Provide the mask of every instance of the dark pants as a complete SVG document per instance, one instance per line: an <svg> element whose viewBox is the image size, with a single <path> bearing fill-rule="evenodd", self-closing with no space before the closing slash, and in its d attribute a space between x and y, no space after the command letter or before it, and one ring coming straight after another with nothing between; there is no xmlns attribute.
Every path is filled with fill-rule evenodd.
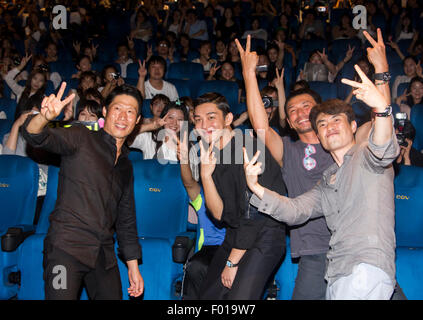
<svg viewBox="0 0 423 320"><path fill-rule="evenodd" d="M298 266L298 273L295 282L295 286L292 298L294 300L325 300L327 283L324 278L326 270L326 254L319 254L315 255L307 255L301 256ZM398 283L397 282L391 300L405 300L407 299Z"/></svg>
<svg viewBox="0 0 423 320"><path fill-rule="evenodd" d="M206 246L201 247L201 250L191 257L187 263L185 269L185 274L183 284L183 300L195 300L199 299L201 285L203 281L206 277L208 268L219 246Z"/></svg>
<svg viewBox="0 0 423 320"><path fill-rule="evenodd" d="M119 270L117 265L107 270L105 268L105 258L103 250L101 248L94 270L81 263L75 258L67 253L53 246L44 252L43 268L44 266L45 296L45 300L77 300L81 291L82 284L85 284L89 298L96 300L122 300L122 290Z"/></svg>
<svg viewBox="0 0 423 320"><path fill-rule="evenodd" d="M253 248L247 250L241 260L231 289L224 287L221 280L221 275L223 271L230 253L233 247L233 242L234 232L228 229L223 243L217 251L209 267L206 278L201 288L200 300L261 300L267 283L267 282L284 255L285 249L285 234L284 230L278 227L268 227L264 226L260 233Z"/></svg>
<svg viewBox="0 0 423 320"><path fill-rule="evenodd" d="M299 260L297 277L296 277L292 300L325 300L327 283L324 278L326 270L326 253L322 254L310 255L301 256Z"/></svg>

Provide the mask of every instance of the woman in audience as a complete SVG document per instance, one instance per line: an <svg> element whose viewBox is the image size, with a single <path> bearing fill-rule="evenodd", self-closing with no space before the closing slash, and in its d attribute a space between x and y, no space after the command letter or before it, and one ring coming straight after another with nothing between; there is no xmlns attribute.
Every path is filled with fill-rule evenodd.
<svg viewBox="0 0 423 320"><path fill-rule="evenodd" d="M231 40L235 38L240 32L239 26L237 25L233 19L233 11L231 7L227 7L224 11L224 14L222 18L216 27L216 36L219 38L223 38Z"/></svg>
<svg viewBox="0 0 423 320"><path fill-rule="evenodd" d="M138 135L130 146L132 148L140 149L143 153L144 159L150 159L154 158L174 161L178 161L177 152L177 135L181 129L183 122L189 119L187 107L178 101L169 103L162 111L160 118L153 122L148 124L142 124Z"/></svg>
<svg viewBox="0 0 423 320"><path fill-rule="evenodd" d="M203 67L205 75L208 75L210 71L210 68L218 62L214 59L210 58L211 50L211 45L210 41L205 41L201 43L199 51L200 53L200 57L193 60L192 61L192 62L197 63L199 63L203 65Z"/></svg>
<svg viewBox="0 0 423 320"><path fill-rule="evenodd" d="M417 76L419 77L423 77L422 69L421 64L417 62L416 58L415 58L411 56L408 56L403 59L403 67L404 73L405 74L396 76L392 88L392 99L395 100L398 96L398 88L401 83L408 83L412 80L411 79Z"/></svg>
<svg viewBox="0 0 423 320"><path fill-rule="evenodd" d="M110 92L115 88L124 84L125 82L121 76L119 74L117 68L113 65L108 65L103 68L103 70L101 74L102 81L102 85L103 86L98 89L101 93L101 94L105 100L106 99Z"/></svg>
<svg viewBox="0 0 423 320"><path fill-rule="evenodd" d="M144 118L143 120L143 124L148 124L156 122L160 120L163 109L170 103L170 100L166 95L162 94L157 94L151 99L150 103L150 107L151 113L154 116L151 118Z"/></svg>
<svg viewBox="0 0 423 320"><path fill-rule="evenodd" d="M25 86L22 86L17 83L15 79L18 74L23 70L28 62L32 57L27 55L21 60L21 63L15 68L9 71L5 77L5 81L12 91L16 97L17 104L15 115L15 120L18 119L23 112L31 110L35 106L40 106L36 103L41 102L46 88L47 78L47 73L39 69L34 69L30 74L26 82Z"/></svg>
<svg viewBox="0 0 423 320"><path fill-rule="evenodd" d="M328 58L324 48L322 53L317 49L312 51L310 54L309 59L306 63L303 70L301 70L299 76L297 80L316 81L324 81L333 83L335 79L337 74L352 57L355 47L351 47L349 46L345 56L336 66Z"/></svg>
<svg viewBox="0 0 423 320"><path fill-rule="evenodd" d="M145 11L140 8L137 12L136 17L135 26L131 31L130 37L133 38L142 40L146 42L147 42L152 38L153 32L152 24L151 24Z"/></svg>
<svg viewBox="0 0 423 320"><path fill-rule="evenodd" d="M410 114L413 107L418 104L423 104L423 78L417 76L412 79L406 91L400 96L396 100L396 104L400 106L401 112L406 112L409 120L410 118Z"/></svg>
<svg viewBox="0 0 423 320"><path fill-rule="evenodd" d="M76 67L78 71L77 73L72 75L72 79L75 78L79 79L82 73L84 72L91 71L92 69L91 61L89 56L83 55L78 60Z"/></svg>

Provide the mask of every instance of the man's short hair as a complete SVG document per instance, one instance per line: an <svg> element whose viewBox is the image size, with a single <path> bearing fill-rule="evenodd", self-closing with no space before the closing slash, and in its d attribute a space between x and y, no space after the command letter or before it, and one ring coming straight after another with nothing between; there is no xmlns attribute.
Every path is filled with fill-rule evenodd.
<svg viewBox="0 0 423 320"><path fill-rule="evenodd" d="M339 99L329 99L312 108L309 115L310 122L313 129L316 133L318 132L317 127L317 118L321 113L329 115L337 115L343 113L346 115L349 122L350 123L355 120L355 115L351 105Z"/></svg>
<svg viewBox="0 0 423 320"><path fill-rule="evenodd" d="M210 92L202 95L197 98L194 102L194 110L199 105L206 103L211 103L215 104L218 108L218 109L222 111L224 118L227 114L231 112L230 107L225 96L222 95L216 92Z"/></svg>
<svg viewBox="0 0 423 320"><path fill-rule="evenodd" d="M143 100L143 99L138 89L133 86L126 84L121 85L123 86L117 86L107 97L105 101L105 106L108 111L109 106L116 96L121 95L126 95L131 96L137 101L138 105L138 109L137 116L141 115Z"/></svg>
<svg viewBox="0 0 423 320"><path fill-rule="evenodd" d="M102 116L102 106L98 103L96 101L83 98L79 103L79 105L77 111L77 118L78 118L80 113L85 109L86 109L91 113L95 114L98 118L101 118Z"/></svg>
<svg viewBox="0 0 423 320"><path fill-rule="evenodd" d="M322 102L322 98L321 97L318 93L313 90L305 88L301 88L303 89L300 89L292 91L286 100L284 108L285 109L285 113L287 116L288 118L287 108L289 101L295 97L303 94L307 94L311 96L316 102L316 104L320 104Z"/></svg>
<svg viewBox="0 0 423 320"><path fill-rule="evenodd" d="M147 63L147 70L149 70L150 66L153 64L161 64L163 66L164 70L164 74L166 74L166 69L167 65L166 61L163 57L156 55L152 55L154 56L151 56Z"/></svg>

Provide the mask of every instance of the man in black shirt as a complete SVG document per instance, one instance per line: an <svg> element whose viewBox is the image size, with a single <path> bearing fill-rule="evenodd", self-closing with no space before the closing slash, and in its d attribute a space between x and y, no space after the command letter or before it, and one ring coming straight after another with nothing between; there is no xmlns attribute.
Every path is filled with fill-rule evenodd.
<svg viewBox="0 0 423 320"><path fill-rule="evenodd" d="M27 119L23 127L23 134L28 143L61 155L61 166L59 175L58 194L54 211L50 214L50 227L44 242L44 274L46 299L77 299L80 286L84 282L91 299L122 299L122 291L118 267L114 251L114 243L113 236L116 231L120 254L127 263L130 286L128 290L129 295L136 297L142 294L144 284L138 266L138 259L141 259L141 248L138 241L135 212L132 164L128 158L129 148L124 144L126 139L140 119L142 99L136 88L128 86L117 87L107 98L103 112L105 119L104 128L98 131L90 131L84 126L73 126L69 128L49 128L46 124L58 116L66 104L73 100L74 94L61 101L66 86L64 82L56 96L52 95L43 99L40 113ZM57 286L57 266L65 267L66 281Z"/></svg>
<svg viewBox="0 0 423 320"><path fill-rule="evenodd" d="M261 299L266 283L282 258L285 250L285 225L267 217L248 204L251 194L248 190L243 170L242 147L245 146L251 155L257 148L258 140L248 135L243 135L240 130L230 130L233 117L225 98L217 93L207 93L198 98L194 112L195 128L199 131L202 138L210 146L206 152L202 140L199 145L202 151L201 162L201 179L203 186L206 205L215 218L222 221L226 228L226 233L224 241L215 254L209 267L207 275L202 285L200 299L214 300L219 299ZM279 167L263 144L261 148L262 163L266 165L260 179L264 184L275 187L280 194L285 194L285 188Z"/></svg>

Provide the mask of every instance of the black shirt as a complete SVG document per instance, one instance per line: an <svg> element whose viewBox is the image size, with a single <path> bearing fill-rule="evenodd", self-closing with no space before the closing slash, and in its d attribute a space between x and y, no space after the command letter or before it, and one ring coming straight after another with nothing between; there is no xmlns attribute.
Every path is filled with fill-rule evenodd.
<svg viewBox="0 0 423 320"><path fill-rule="evenodd" d="M221 150L215 150L215 154L217 159L217 164L212 177L218 192L223 202L222 220L226 227L236 229L236 235L234 243L234 247L240 249L247 249L252 248L261 229L265 226L276 226L285 229L284 225L265 214L259 213L256 208L248 203L252 194L247 185L243 165L243 155L242 146L253 146L254 153L246 147L249 159L251 159L257 149L257 144L258 140L247 135L243 135L240 130L234 130L235 135L227 145ZM274 191L282 195L286 195L286 191L281 172L280 167L262 142L260 147L261 153L258 161L262 162L262 169L265 169L258 179L261 185Z"/></svg>
<svg viewBox="0 0 423 320"><path fill-rule="evenodd" d="M115 139L103 130L91 131L84 126L73 126L69 128L53 128L45 127L40 134L30 134L25 130L32 117L29 117L22 127L22 134L29 144L36 146L61 155L61 165L59 175L57 200L54 211L50 215L50 227L45 241L63 250L76 258L82 263L94 269L100 247L104 250L107 269L116 265L113 236L116 230L119 252L125 261L137 259L141 259L141 248L137 237L132 165L128 157L129 150L126 146L122 147L121 153L115 165L117 148Z"/></svg>

